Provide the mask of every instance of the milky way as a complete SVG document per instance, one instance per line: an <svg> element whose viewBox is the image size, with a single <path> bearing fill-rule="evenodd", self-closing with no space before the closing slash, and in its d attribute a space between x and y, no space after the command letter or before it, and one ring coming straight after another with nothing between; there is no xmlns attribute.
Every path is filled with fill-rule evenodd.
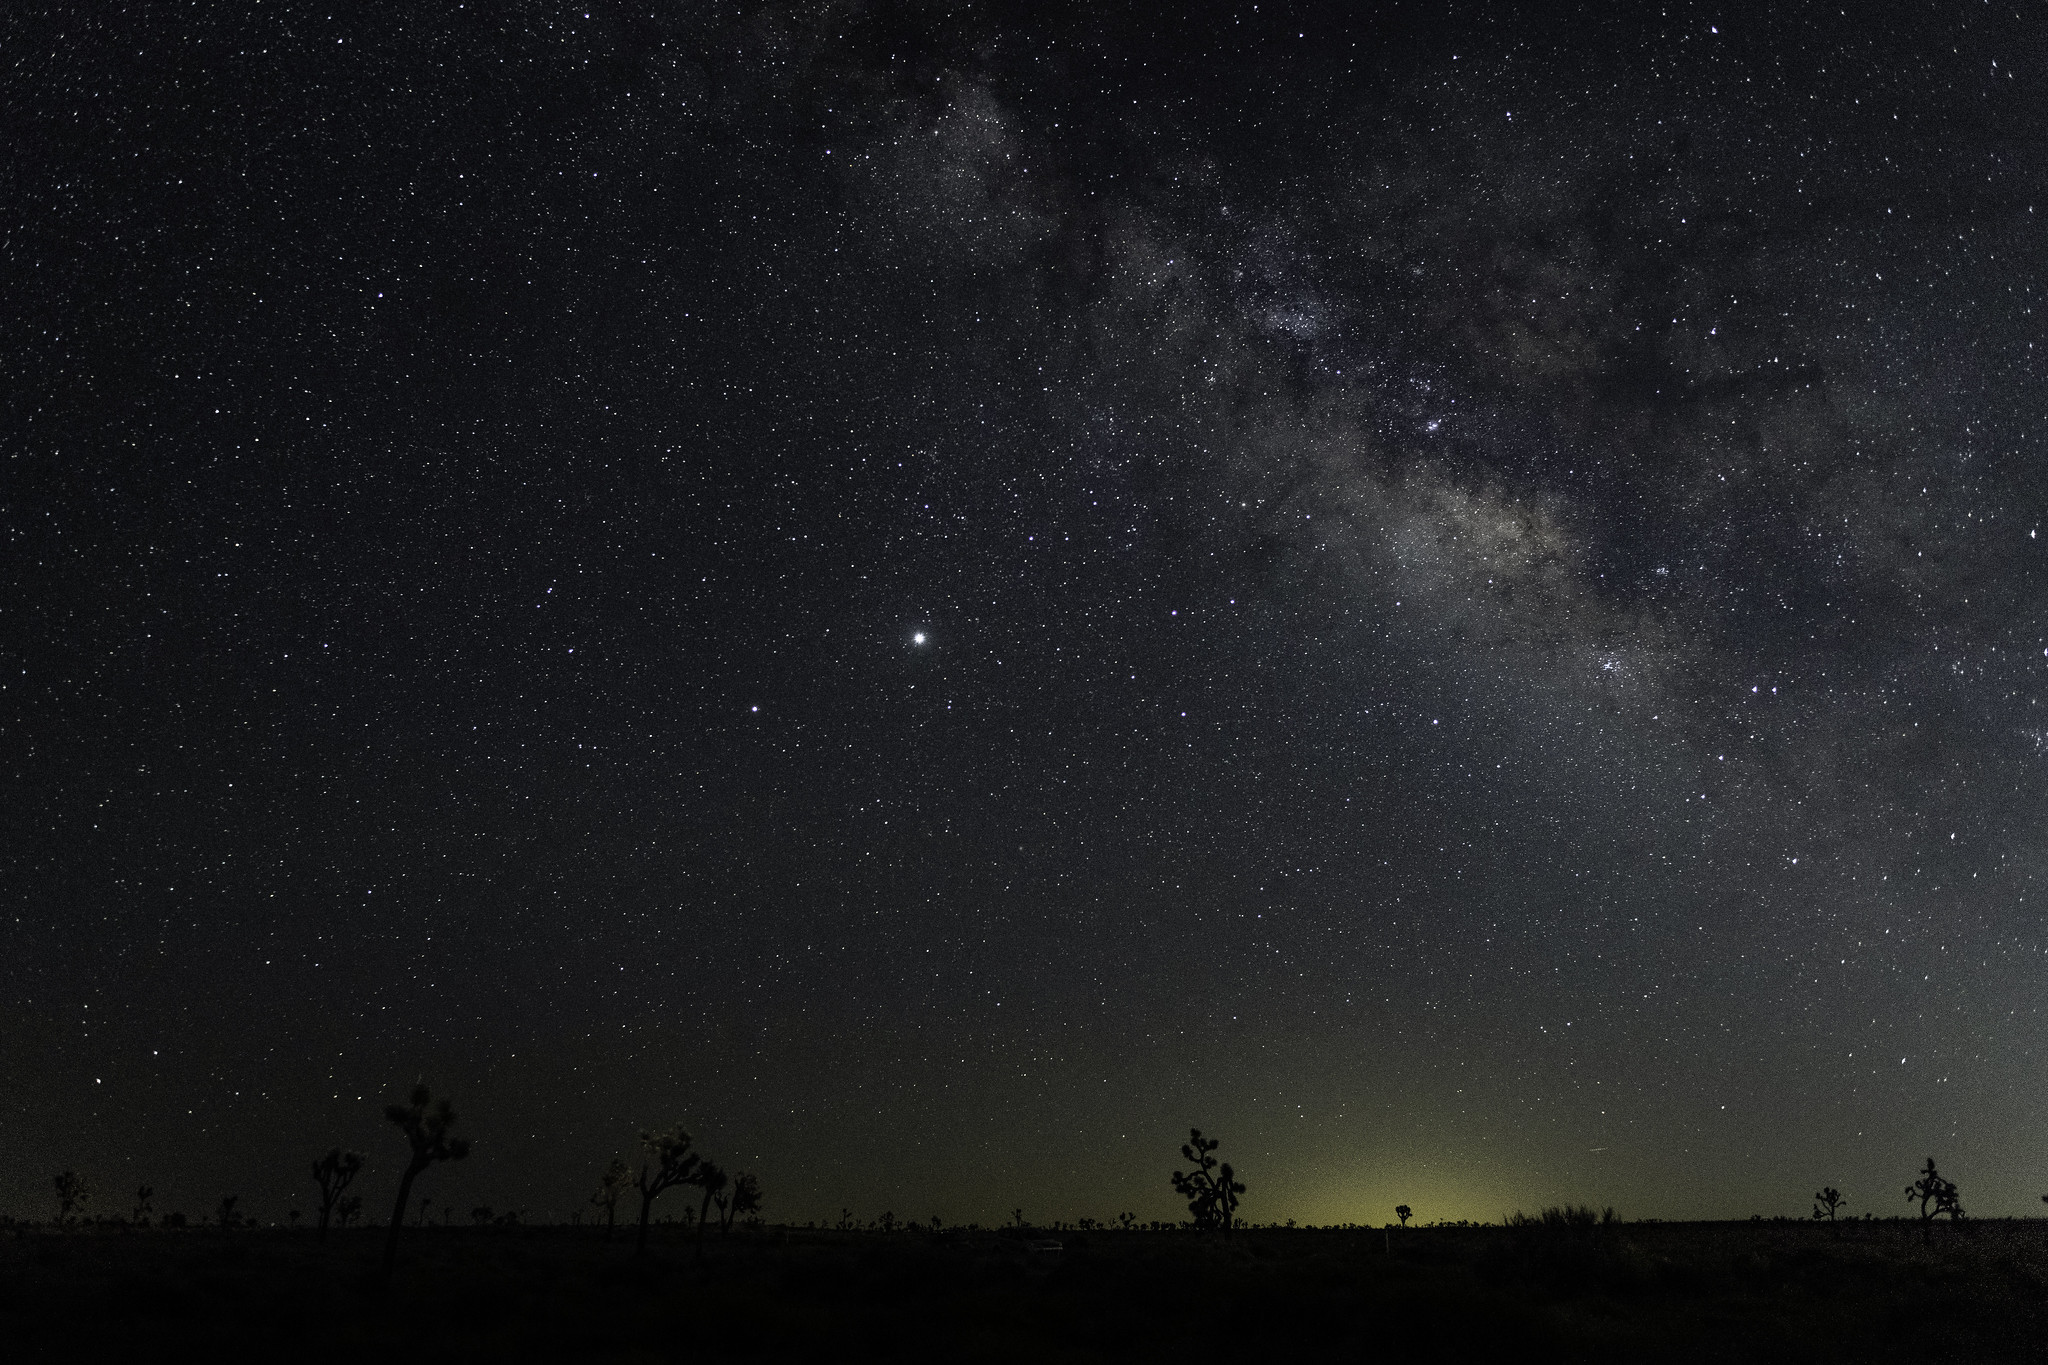
<svg viewBox="0 0 2048 1365"><path fill-rule="evenodd" d="M773 1217L1174 1215L1165 1172L1188 1124L1223 1136L1255 1219L1481 1218L1568 1197L1661 1217L1798 1213L1823 1183L1881 1214L1931 1150L1978 1213L2024 1212L2048 1184L2040 1091L2044 616L2042 29L1992 6L1936 34L1694 12L1568 25L1451 11L1351 27L1306 11L1204 10L1166 32L1089 15L770 8L715 14L532 5L509 17L351 24L310 10L227 20L14 21L28 76L8 90L7 343L6 880L0 1203L34 1213L59 1167L282 1211L304 1159L338 1141L379 1153L378 1105L418 1074L454 1095L479 1148L449 1188L561 1217L639 1128L681 1120L726 1164L760 1168Z"/></svg>

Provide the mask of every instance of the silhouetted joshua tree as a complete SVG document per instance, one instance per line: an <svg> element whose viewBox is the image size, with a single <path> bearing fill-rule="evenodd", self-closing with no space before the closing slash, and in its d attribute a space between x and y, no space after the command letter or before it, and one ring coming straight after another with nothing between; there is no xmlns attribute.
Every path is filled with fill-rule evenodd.
<svg viewBox="0 0 2048 1365"><path fill-rule="evenodd" d="M1918 1179L1906 1188L1905 1195L1908 1202L1919 1201L1922 1226L1927 1228L1935 1217L1946 1214L1954 1221L1964 1217L1956 1185L1938 1174L1934 1159L1930 1156Z"/></svg>
<svg viewBox="0 0 2048 1365"><path fill-rule="evenodd" d="M635 1255L644 1254L650 1212L653 1201L661 1193L672 1186L691 1181L702 1161L691 1151L692 1137L678 1125L662 1132L643 1131L640 1136L646 1159L634 1183L642 1196Z"/></svg>
<svg viewBox="0 0 2048 1365"><path fill-rule="evenodd" d="M326 1236L334 1209L348 1186L360 1171L363 1159L360 1154L335 1147L312 1164L312 1176L320 1190L318 1229L322 1240Z"/></svg>
<svg viewBox="0 0 2048 1365"><path fill-rule="evenodd" d="M69 1224L77 1214L81 1213L91 1194L89 1182L75 1171L67 1170L54 1177L54 1186L60 1209L60 1223Z"/></svg>
<svg viewBox="0 0 2048 1365"><path fill-rule="evenodd" d="M714 1198L714 1202L720 1213L721 1235L727 1235L736 1217L756 1213L761 1209L762 1199L758 1178L753 1173L742 1173L734 1177L729 1193Z"/></svg>
<svg viewBox="0 0 2048 1365"><path fill-rule="evenodd" d="M1188 1208L1198 1231L1219 1228L1228 1236L1232 1228L1239 1195L1247 1188L1235 1179L1232 1165L1220 1162L1212 1155L1221 1140L1204 1139L1199 1129L1191 1129L1190 1142L1182 1147L1183 1157L1194 1164L1194 1170L1184 1173L1176 1170L1171 1177L1173 1189L1189 1200Z"/></svg>
<svg viewBox="0 0 2048 1365"><path fill-rule="evenodd" d="M388 1282L394 1266L397 1241L409 1203L412 1186L417 1176L437 1162L462 1160L469 1154L469 1141L451 1135L457 1118L448 1099L433 1101L428 1087L421 1083L412 1090L408 1104L386 1106L386 1119L402 1131L412 1152L402 1175L387 1235L381 1267L382 1278Z"/></svg>
<svg viewBox="0 0 2048 1365"><path fill-rule="evenodd" d="M703 1198L698 1212L697 1241L698 1256L702 1255L702 1242L705 1226L712 1201L724 1191L729 1183L726 1171L709 1161L702 1161L692 1179L693 1183L700 1185L703 1191Z"/></svg>
<svg viewBox="0 0 2048 1365"><path fill-rule="evenodd" d="M1412 1216L1412 1210L1409 1205L1396 1205L1395 1212L1401 1225L1404 1229Z"/></svg>
<svg viewBox="0 0 2048 1365"><path fill-rule="evenodd" d="M590 1198L590 1202L605 1212L605 1238L608 1242L614 1233L616 1203L631 1183L629 1167L621 1160L615 1157L602 1174L597 1191Z"/></svg>
<svg viewBox="0 0 2048 1365"><path fill-rule="evenodd" d="M153 1210L153 1187L145 1185L137 1187L135 1203L131 1221L139 1225L146 1224Z"/></svg>
<svg viewBox="0 0 2048 1365"><path fill-rule="evenodd" d="M215 1214L217 1225L224 1230L235 1228L242 1222L242 1216L235 1210L240 1196L236 1195L222 1195Z"/></svg>
<svg viewBox="0 0 2048 1365"><path fill-rule="evenodd" d="M1839 1207L1848 1201L1839 1191L1830 1186L1825 1188L1814 1196L1815 1204L1812 1215L1813 1219L1818 1220L1825 1218L1830 1221L1836 1221Z"/></svg>

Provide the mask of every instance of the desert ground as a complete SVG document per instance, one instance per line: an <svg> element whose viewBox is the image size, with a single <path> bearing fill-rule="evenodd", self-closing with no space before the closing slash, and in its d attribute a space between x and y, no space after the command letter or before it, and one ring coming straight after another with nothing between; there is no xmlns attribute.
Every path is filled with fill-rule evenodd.
<svg viewBox="0 0 2048 1365"><path fill-rule="evenodd" d="M1902 1220L1848 1223L1621 1224L1600 1228L1243 1229L1228 1238L1182 1232L847 1232L763 1226L697 1240L678 1227L656 1227L642 1258L624 1227L613 1240L587 1227L408 1228L389 1285L376 1277L382 1231L238 1230L15 1227L0 1234L0 1335L14 1360L203 1354L219 1359L359 1360L402 1350L430 1360L917 1359L1084 1362L1179 1358L1415 1360L1724 1361L2040 1360L2048 1349L2048 1222L1977 1221L1926 1229Z"/></svg>

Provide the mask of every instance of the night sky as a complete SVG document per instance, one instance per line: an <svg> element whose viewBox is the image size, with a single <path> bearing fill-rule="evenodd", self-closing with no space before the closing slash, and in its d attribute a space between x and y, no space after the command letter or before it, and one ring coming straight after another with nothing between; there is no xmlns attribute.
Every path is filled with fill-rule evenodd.
<svg viewBox="0 0 2048 1365"><path fill-rule="evenodd" d="M309 1160L336 1142L365 1150L370 1211L390 1199L403 1143L379 1115L417 1076L453 1098L476 1152L417 1192L565 1218L642 1128L682 1121L726 1167L760 1172L770 1219L1184 1217L1166 1179L1190 1124L1222 1137L1254 1221L1485 1218L1570 1198L1644 1217L1800 1216L1823 1183L1883 1217L1930 1152L1976 1215L2037 1212L2048 1183L2048 707L2048 21L2030 7L1962 2L1875 24L1862 7L1199 5L1160 20L1089 5L303 5L12 6L0 27L0 1212L47 1219L57 1169L197 1215L231 1192L263 1219L310 1206Z"/></svg>

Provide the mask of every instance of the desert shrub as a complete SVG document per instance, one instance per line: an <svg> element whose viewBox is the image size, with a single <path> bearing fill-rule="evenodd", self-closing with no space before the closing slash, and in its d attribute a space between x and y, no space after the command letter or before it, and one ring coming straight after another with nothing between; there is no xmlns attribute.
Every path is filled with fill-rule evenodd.
<svg viewBox="0 0 2048 1365"><path fill-rule="evenodd" d="M1493 1283L1532 1285L1566 1297L1588 1294L1633 1294L1644 1290L1655 1278L1655 1268L1635 1248L1624 1246L1617 1234L1620 1221L1611 1208L1598 1211L1587 1205L1550 1206L1535 1213L1513 1212L1503 1220L1505 1235L1493 1238L1474 1265L1483 1279Z"/></svg>
<svg viewBox="0 0 2048 1365"><path fill-rule="evenodd" d="M54 1187L59 1206L59 1223L68 1225L80 1214L89 1200L92 1192L90 1184L83 1176L72 1170L67 1170L54 1176Z"/></svg>
<svg viewBox="0 0 2048 1365"><path fill-rule="evenodd" d="M1506 1227L1519 1230L1540 1229L1549 1231L1588 1230L1615 1224L1618 1220L1611 1207L1603 1213L1596 1212L1590 1205L1566 1205L1548 1207L1533 1215L1517 1210L1504 1220Z"/></svg>

